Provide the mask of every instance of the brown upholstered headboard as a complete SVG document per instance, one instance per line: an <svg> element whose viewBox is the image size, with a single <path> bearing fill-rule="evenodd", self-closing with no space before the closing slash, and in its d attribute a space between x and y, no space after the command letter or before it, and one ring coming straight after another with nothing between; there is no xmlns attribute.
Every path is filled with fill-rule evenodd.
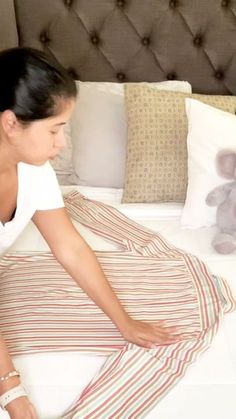
<svg viewBox="0 0 236 419"><path fill-rule="evenodd" d="M23 46L32 46L46 51L54 56L78 79L85 81L159 81L169 79L189 80L195 92L222 94L236 94L236 0L14 0L0 0L0 49L18 45Z"/></svg>

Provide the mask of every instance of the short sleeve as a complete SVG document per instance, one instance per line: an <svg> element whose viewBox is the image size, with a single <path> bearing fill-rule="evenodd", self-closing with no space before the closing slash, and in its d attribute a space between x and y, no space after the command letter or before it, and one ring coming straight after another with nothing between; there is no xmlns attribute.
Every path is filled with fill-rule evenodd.
<svg viewBox="0 0 236 419"><path fill-rule="evenodd" d="M59 208L64 207L64 203L56 175L54 171L49 162L47 162L43 165L38 167L38 173L37 192L36 190L37 195L36 200L37 204L36 206L36 210L47 210Z"/></svg>

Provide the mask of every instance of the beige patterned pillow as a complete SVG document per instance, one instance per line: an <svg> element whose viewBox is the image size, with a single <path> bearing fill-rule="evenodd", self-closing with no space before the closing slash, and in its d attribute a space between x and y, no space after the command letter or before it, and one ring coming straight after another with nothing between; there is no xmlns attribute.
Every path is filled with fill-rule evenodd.
<svg viewBox="0 0 236 419"><path fill-rule="evenodd" d="M232 113L236 112L236 97L230 96L201 95L167 91L157 91L145 86L134 86L127 84L125 88L125 99L128 127L128 137L125 180L125 184L122 202L184 202L186 197L187 181L187 118L185 110L185 97L194 98L207 104Z"/></svg>

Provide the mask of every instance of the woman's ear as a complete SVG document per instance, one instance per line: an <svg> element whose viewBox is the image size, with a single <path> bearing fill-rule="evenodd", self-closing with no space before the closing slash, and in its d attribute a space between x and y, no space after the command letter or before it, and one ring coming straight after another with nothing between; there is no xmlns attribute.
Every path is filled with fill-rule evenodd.
<svg viewBox="0 0 236 419"><path fill-rule="evenodd" d="M20 125L15 114L10 110L5 110L5 111L1 113L1 117L0 118L2 127L5 133L9 138L15 135L16 131L19 129L19 125Z"/></svg>

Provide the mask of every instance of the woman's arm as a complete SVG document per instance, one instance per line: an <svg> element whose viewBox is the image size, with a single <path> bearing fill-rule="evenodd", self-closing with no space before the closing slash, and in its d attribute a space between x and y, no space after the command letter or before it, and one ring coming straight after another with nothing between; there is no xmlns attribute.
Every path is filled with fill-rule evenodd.
<svg viewBox="0 0 236 419"><path fill-rule="evenodd" d="M88 295L110 318L127 340L142 346L150 348L153 344L162 343L168 344L180 339L180 335L175 335L175 328L164 328L162 324L151 324L131 319L122 306L107 280L94 253L74 227L64 207L59 209L39 211L36 212L33 218L35 224L47 242L54 255L60 263L72 277L76 280L79 285Z"/></svg>
<svg viewBox="0 0 236 419"><path fill-rule="evenodd" d="M1 334L0 336L0 377L6 376L9 372L15 370L15 368L12 360L11 359L4 340ZM11 388L20 384L20 378L18 377L13 377L6 381L0 381L0 395L11 389Z"/></svg>
<svg viewBox="0 0 236 419"><path fill-rule="evenodd" d="M37 415L35 409L26 396L22 396L13 400L8 404L6 405L6 409L9 414L11 419L37 419ZM10 372L15 370L13 362L11 359L4 340L0 334L0 377L5 377ZM0 397L7 392L20 384L20 377L15 376L3 381L0 379Z"/></svg>

